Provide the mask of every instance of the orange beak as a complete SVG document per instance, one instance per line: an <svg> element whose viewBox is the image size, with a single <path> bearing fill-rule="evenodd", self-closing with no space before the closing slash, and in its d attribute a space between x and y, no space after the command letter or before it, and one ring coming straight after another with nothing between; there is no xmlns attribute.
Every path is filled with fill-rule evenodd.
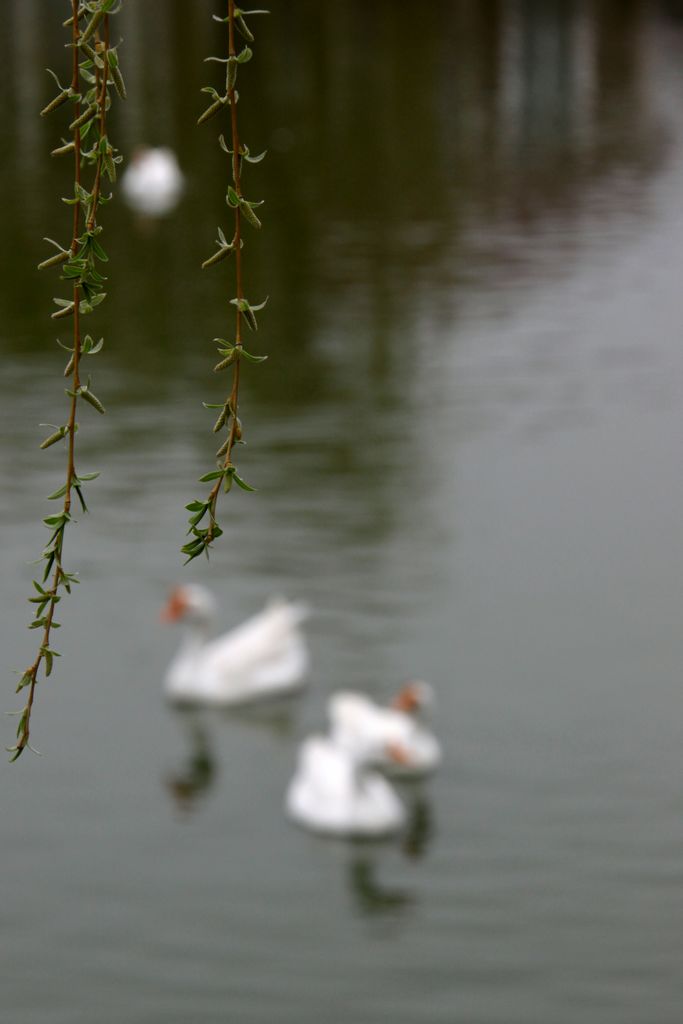
<svg viewBox="0 0 683 1024"><path fill-rule="evenodd" d="M392 707L397 710L407 713L414 713L419 710L421 703L418 694L417 687L409 683L402 688L392 702Z"/></svg>
<svg viewBox="0 0 683 1024"><path fill-rule="evenodd" d="M412 764L412 759L409 753L400 743L394 742L386 743L385 751L390 760L397 764L404 766L408 766Z"/></svg>
<svg viewBox="0 0 683 1024"><path fill-rule="evenodd" d="M181 587L175 587L172 591L166 604L160 613L160 617L161 621L166 623L175 622L182 618L187 607L183 591Z"/></svg>

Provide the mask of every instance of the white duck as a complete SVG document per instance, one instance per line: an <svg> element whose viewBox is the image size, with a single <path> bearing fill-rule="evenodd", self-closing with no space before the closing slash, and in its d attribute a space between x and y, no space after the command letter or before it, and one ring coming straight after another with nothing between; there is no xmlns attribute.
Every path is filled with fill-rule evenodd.
<svg viewBox="0 0 683 1024"><path fill-rule="evenodd" d="M299 624L309 615L305 606L275 598L259 613L238 627L215 639L208 639L216 608L213 596L204 586L192 584L174 588L162 613L162 620L169 622L181 621L185 627L185 634L179 652L169 666L165 679L166 694L173 700L227 706L290 694L302 688L309 666L309 652Z"/></svg>
<svg viewBox="0 0 683 1024"><path fill-rule="evenodd" d="M437 739L420 719L419 712L433 701L433 691L427 683L416 681L404 685L390 707L380 706L365 694L351 691L343 691L333 695L328 704L328 714L332 739L357 752L359 757L388 773L405 778L417 778L434 772L441 760L441 748Z"/></svg>
<svg viewBox="0 0 683 1024"><path fill-rule="evenodd" d="M388 781L384 777L364 763L357 750L350 749L328 737L315 736L305 740L300 749L297 768L287 790L285 803L288 814L296 823L321 834L351 838L380 838L394 834L403 827L406 817L404 807Z"/></svg>
<svg viewBox="0 0 683 1024"><path fill-rule="evenodd" d="M162 217L175 208L184 189L184 179L174 152L169 147L141 147L133 153L131 161L122 178L121 186L125 200L138 213L152 217Z"/></svg>

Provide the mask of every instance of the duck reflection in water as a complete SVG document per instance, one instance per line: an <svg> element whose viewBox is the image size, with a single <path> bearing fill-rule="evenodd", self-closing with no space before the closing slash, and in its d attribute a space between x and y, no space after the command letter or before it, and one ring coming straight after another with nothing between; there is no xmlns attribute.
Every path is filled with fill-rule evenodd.
<svg viewBox="0 0 683 1024"><path fill-rule="evenodd" d="M414 890L401 886L392 886L381 883L382 860L395 847L355 841L351 845L351 857L348 864L348 886L357 910L365 916L393 916L405 913L416 906L417 896ZM400 849L406 858L417 860L425 856L434 833L431 804L423 794L418 794L409 809L406 829L402 837Z"/></svg>
<svg viewBox="0 0 683 1024"><path fill-rule="evenodd" d="M433 839L435 830L431 803L423 793L415 793L412 805L409 810L408 825L402 839L402 850L406 858L416 861L422 859L427 853Z"/></svg>
<svg viewBox="0 0 683 1024"><path fill-rule="evenodd" d="M213 732L227 728L232 723L238 728L264 730L280 740L289 736L293 733L295 702L290 698L274 698L254 705L228 709L217 709L186 705L171 706L171 709L187 742L188 751L182 767L166 776L164 784L179 810L186 814L192 812L215 785L220 775L219 764L211 737Z"/></svg>
<svg viewBox="0 0 683 1024"><path fill-rule="evenodd" d="M349 862L348 884L356 906L359 911L367 915L393 914L407 910L415 904L415 898L413 892L403 888L384 885L377 879L378 869L376 851L368 851L360 845Z"/></svg>
<svg viewBox="0 0 683 1024"><path fill-rule="evenodd" d="M217 764L210 745L208 731L204 717L194 710L185 710L176 712L189 741L190 750L183 768L167 777L166 787L178 809L184 813L188 813L194 810L200 798L213 788L217 777Z"/></svg>

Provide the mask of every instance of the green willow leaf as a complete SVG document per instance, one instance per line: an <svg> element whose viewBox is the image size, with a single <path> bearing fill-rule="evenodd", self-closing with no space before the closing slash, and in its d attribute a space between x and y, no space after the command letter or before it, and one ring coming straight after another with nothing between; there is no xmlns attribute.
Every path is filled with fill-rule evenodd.
<svg viewBox="0 0 683 1024"><path fill-rule="evenodd" d="M232 475L235 481L240 488L248 492L255 492L257 489L251 486L244 481L235 471Z"/></svg>
<svg viewBox="0 0 683 1024"><path fill-rule="evenodd" d="M250 353L245 349L241 347L241 357L245 358L248 361L255 364L264 362L268 359L268 355L254 355Z"/></svg>

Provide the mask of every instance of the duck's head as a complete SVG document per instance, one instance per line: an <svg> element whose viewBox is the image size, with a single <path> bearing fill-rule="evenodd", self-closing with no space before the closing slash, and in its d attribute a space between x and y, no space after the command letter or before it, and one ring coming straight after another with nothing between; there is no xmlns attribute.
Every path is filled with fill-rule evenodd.
<svg viewBox="0 0 683 1024"><path fill-rule="evenodd" d="M391 706L395 709L410 714L417 714L421 711L432 706L434 702L434 693L430 684L421 680L412 680L405 684L394 698Z"/></svg>
<svg viewBox="0 0 683 1024"><path fill-rule="evenodd" d="M192 625L206 625L214 618L216 610L215 601L208 589L198 584L185 584L173 588L166 604L161 613L161 619L165 622L182 622Z"/></svg>

